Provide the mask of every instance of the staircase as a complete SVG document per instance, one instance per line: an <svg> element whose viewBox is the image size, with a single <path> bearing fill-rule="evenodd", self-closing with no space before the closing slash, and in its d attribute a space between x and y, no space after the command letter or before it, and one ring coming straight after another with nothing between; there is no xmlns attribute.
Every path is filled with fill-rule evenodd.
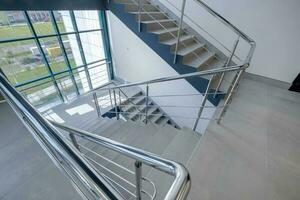
<svg viewBox="0 0 300 200"><path fill-rule="evenodd" d="M147 105L146 100L147 102L147 96L142 91L138 91L137 93L129 97L126 94L126 100L121 103L119 107L120 107L120 112L122 115L126 120L130 120L135 122L140 121L144 123L146 122L146 117L144 113L146 112L146 108L148 107L147 114L148 115L148 119L147 120L151 121L154 125L159 126L163 126L167 124L171 125L176 128L179 128L174 121L171 120L169 116L165 113L163 111L154 101L149 98L148 101L148 106Z"/></svg>
<svg viewBox="0 0 300 200"><path fill-rule="evenodd" d="M202 136L187 128L179 130L170 124L166 124L163 126L158 126L154 123L150 122L146 124L141 122L126 121L106 118L96 118L81 119L80 123L68 124L79 129L87 131L91 133L111 139L118 142L150 152L159 155L164 158L179 162L186 166ZM79 149L83 154L97 170L101 174L109 180L125 199L136 199L135 194L135 177L134 172L135 168L133 160L127 157L123 156L116 152L111 151L104 147L83 139L78 139ZM174 179L170 176L144 165L143 170L143 175L146 179L143 184L143 188L148 195L144 193L143 199L151 199L155 192L155 199L163 199L171 184Z"/></svg>
<svg viewBox="0 0 300 200"><path fill-rule="evenodd" d="M150 0L142 0L142 8L139 8L139 0L112 0L109 5L109 10L112 12L129 28L173 68L180 74L183 74L212 69L220 68L225 66L228 58L210 44L204 39L200 40L197 36L190 33L186 28L181 31L180 39L178 39L178 31L180 28L180 22L172 18ZM209 77L205 78L201 77L194 77L192 78L186 79L193 87L203 94L205 91L209 82ZM221 89L223 91L227 91L231 84L226 84L222 85L222 88L218 88L218 83L221 77L222 76L215 76L210 91L213 92L217 89ZM209 95L208 100L216 106L225 95L220 94L213 97ZM235 74L233 73L227 73L226 78L228 82L232 81ZM140 21L140 32L138 29L139 23ZM179 40L178 46L176 45Z"/></svg>

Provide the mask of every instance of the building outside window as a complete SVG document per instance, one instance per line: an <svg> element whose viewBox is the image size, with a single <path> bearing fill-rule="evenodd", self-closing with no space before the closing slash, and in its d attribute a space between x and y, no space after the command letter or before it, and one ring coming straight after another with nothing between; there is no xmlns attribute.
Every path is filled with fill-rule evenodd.
<svg viewBox="0 0 300 200"><path fill-rule="evenodd" d="M107 39L103 30L106 23L101 14L102 11L75 10L77 11L0 11L0 67L11 83L37 108L42 111L65 101L69 101L75 98L79 95L83 94L108 82L109 78L108 68L110 60L108 60L104 39Z"/></svg>

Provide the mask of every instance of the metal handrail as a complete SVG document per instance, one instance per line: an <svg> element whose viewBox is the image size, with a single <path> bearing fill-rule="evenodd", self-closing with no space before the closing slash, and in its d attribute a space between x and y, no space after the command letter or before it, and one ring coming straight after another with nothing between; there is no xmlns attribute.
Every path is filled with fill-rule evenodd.
<svg viewBox="0 0 300 200"><path fill-rule="evenodd" d="M211 14L219 20L225 25L232 30L239 36L241 37L248 42L251 46L251 48L248 55L246 60L245 63L250 63L251 60L255 49L256 47L256 43L254 40L239 29L226 19L210 7L207 4L200 0L193 0L196 1L198 3Z"/></svg>
<svg viewBox="0 0 300 200"><path fill-rule="evenodd" d="M113 200L124 200L121 196L105 178L98 174L90 164L86 160L77 149L72 146L70 142L66 141L58 131L30 105L30 103L24 99L20 93L15 90L1 72L0 74L0 91L6 100L13 109L20 119L40 145L56 165L58 167L64 172L78 190L81 195L87 199L100 200L98 199Z"/></svg>
<svg viewBox="0 0 300 200"><path fill-rule="evenodd" d="M180 200L186 198L190 189L191 183L190 177L188 172L186 168L182 165L176 162L170 160L164 159L154 154L123 144L101 136L90 133L89 132L55 122L50 122L55 126L68 132L76 135L80 137L98 144L105 147L129 157L137 161L145 164L156 169L166 173L175 177L175 178L171 186L164 199L165 200Z"/></svg>
<svg viewBox="0 0 300 200"><path fill-rule="evenodd" d="M100 91L103 91L116 89L128 87L151 84L164 82L176 80L189 78L194 77L200 77L218 74L221 74L226 72L230 72L244 70L249 67L247 66L249 65L237 65L225 68L220 68L207 70L185 74L167 77L154 79L143 81L133 83L123 84L117 86L102 88L98 88L94 90Z"/></svg>

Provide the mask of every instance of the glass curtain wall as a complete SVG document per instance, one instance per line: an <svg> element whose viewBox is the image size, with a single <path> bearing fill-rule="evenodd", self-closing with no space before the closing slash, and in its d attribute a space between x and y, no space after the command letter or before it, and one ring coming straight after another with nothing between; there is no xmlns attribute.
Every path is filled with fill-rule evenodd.
<svg viewBox="0 0 300 200"><path fill-rule="evenodd" d="M46 110L65 101L69 101L75 98L79 95L83 94L108 82L110 77L108 68L110 63L107 44L107 40L105 30L106 22L103 16L103 11L75 10L77 11L0 11L0 67L13 85L37 108L42 111Z"/></svg>

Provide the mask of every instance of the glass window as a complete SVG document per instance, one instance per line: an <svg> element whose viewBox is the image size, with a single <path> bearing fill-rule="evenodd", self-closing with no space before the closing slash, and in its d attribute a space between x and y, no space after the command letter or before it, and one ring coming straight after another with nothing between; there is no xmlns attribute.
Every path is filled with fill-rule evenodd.
<svg viewBox="0 0 300 200"><path fill-rule="evenodd" d="M2 69L10 81L15 85L32 80L49 75L47 68L46 68L39 50L34 40L27 40L25 41L13 42L0 44L0 65Z"/></svg>
<svg viewBox="0 0 300 200"><path fill-rule="evenodd" d="M72 21L70 16L70 12L68 11L54 11L53 14L54 12L55 19L57 23L58 27L60 33L73 32L74 32L74 29Z"/></svg>
<svg viewBox="0 0 300 200"><path fill-rule="evenodd" d="M60 98L59 97L57 90L54 84L50 78L48 78L41 81L36 82L19 88L18 89L30 103L42 112L52 107L61 103L62 102Z"/></svg>
<svg viewBox="0 0 300 200"><path fill-rule="evenodd" d="M88 68L91 79L92 84L93 88L97 88L97 87L101 86L109 81L108 77L107 68L107 63L106 65L104 61L89 65Z"/></svg>
<svg viewBox="0 0 300 200"><path fill-rule="evenodd" d="M105 55L103 46L102 35L100 31L96 31L92 32L80 33L80 38L82 43L83 51L84 52L87 63L89 63L101 60L105 58Z"/></svg>
<svg viewBox="0 0 300 200"><path fill-rule="evenodd" d="M75 14L76 21L78 28L79 31L90 30L96 29L100 29L100 25L98 12L96 11L82 10L78 10L80 11L74 11L74 16Z"/></svg>
<svg viewBox="0 0 300 200"><path fill-rule="evenodd" d="M28 37L32 36L31 32L27 24L26 19L23 12L19 11L0 11L0 40L14 39Z"/></svg>
<svg viewBox="0 0 300 200"><path fill-rule="evenodd" d="M38 36L45 35L55 34L55 33L50 15L49 11L28 11L28 12L31 22L33 25L35 31Z"/></svg>
<svg viewBox="0 0 300 200"><path fill-rule="evenodd" d="M55 76L56 81L59 88L65 100L65 101L69 101L73 99L77 96L76 89L76 88L69 73L67 73L69 72L65 73Z"/></svg>
<svg viewBox="0 0 300 200"><path fill-rule="evenodd" d="M77 39L75 34L68 34L70 35L66 35L62 36L63 44L67 54L71 67L75 67L82 66L83 64L81 54L79 48Z"/></svg>
<svg viewBox="0 0 300 200"><path fill-rule="evenodd" d="M73 71L74 76L75 80L76 83L79 90L79 93L82 94L86 93L86 92L90 91L90 90L87 77L86 73L83 67Z"/></svg>
<svg viewBox="0 0 300 200"><path fill-rule="evenodd" d="M64 71L68 69L67 66L66 62L65 62L63 54L58 40L57 37L46 37L48 38L43 38L39 39L40 42L43 50L46 56L50 66L53 72L55 73Z"/></svg>

